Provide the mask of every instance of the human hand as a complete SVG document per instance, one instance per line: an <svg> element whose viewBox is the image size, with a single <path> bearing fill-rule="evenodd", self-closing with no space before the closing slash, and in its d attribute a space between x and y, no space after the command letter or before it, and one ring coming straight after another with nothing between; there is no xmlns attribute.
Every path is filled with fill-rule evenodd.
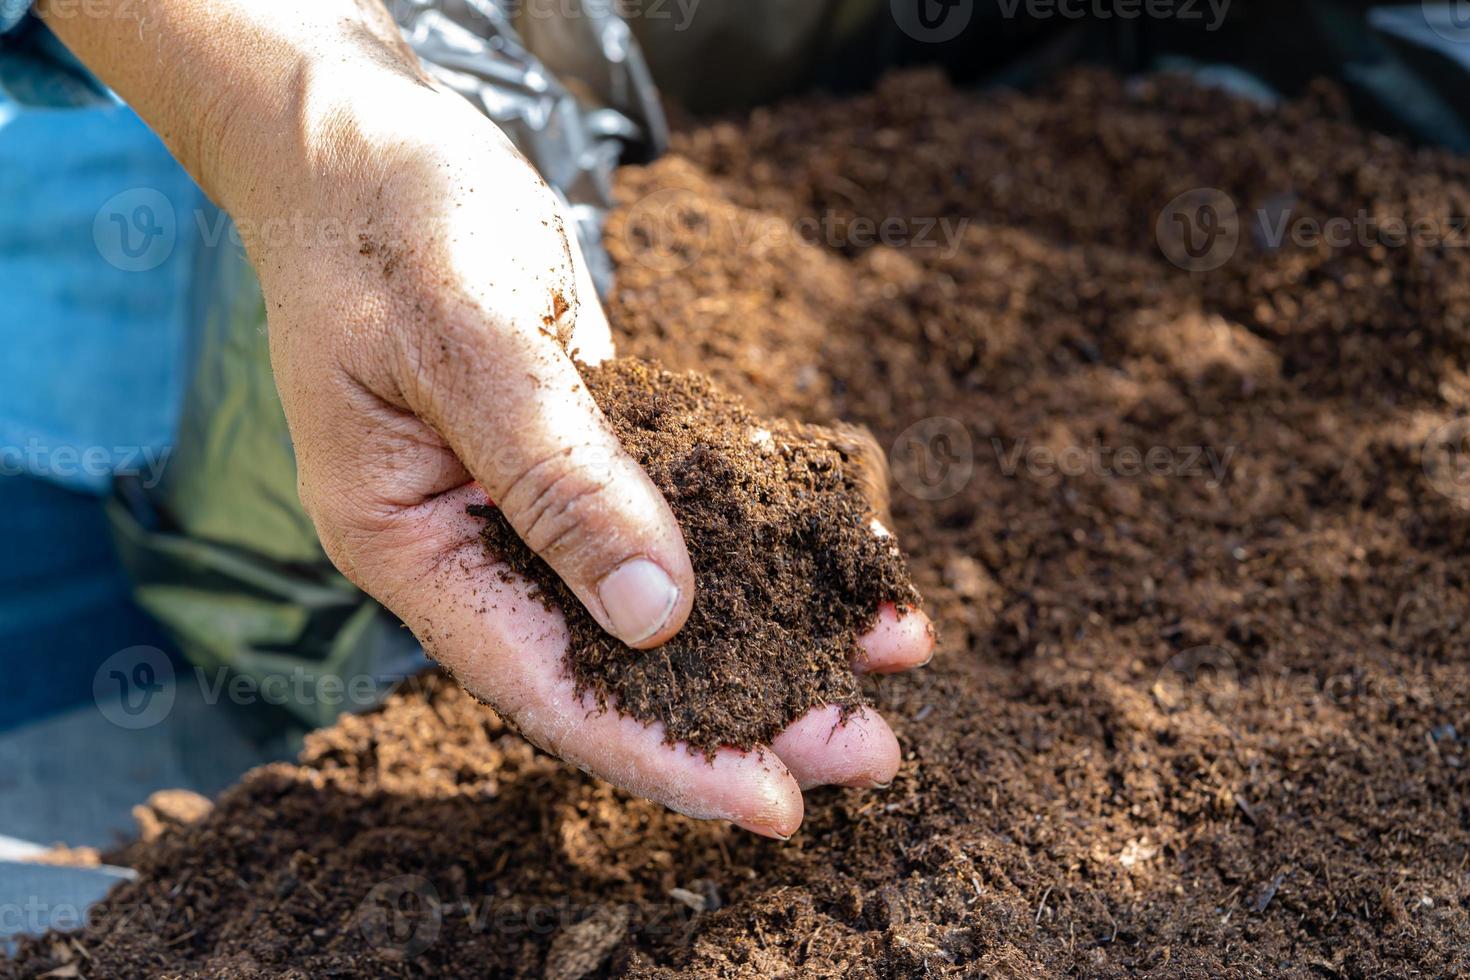
<svg viewBox="0 0 1470 980"><path fill-rule="evenodd" d="M400 616L439 661L543 748L614 783L691 815L724 818L761 833L786 837L801 823L801 789L825 783L871 786L890 782L900 762L897 741L880 717L864 710L842 720L837 708L817 709L795 723L764 752L720 751L713 760L663 743L661 732L578 698L564 665L566 625L484 554L479 522L465 512L488 493L522 536L569 583L599 622L633 646L654 646L678 630L694 598L692 573L677 526L661 497L617 442L587 394L561 341L589 362L612 354L609 330L559 202L495 129L454 96L414 96L452 100L416 108L413 139L397 126L381 145L360 125L338 133L353 148L330 153L353 167L320 182L315 212L350 215L368 238L358 246L271 253L259 263L271 316L273 360L297 451L302 495L329 555L347 575ZM900 617L890 607L862 643L860 670L893 671L927 659L933 640L922 613ZM650 561L670 571L679 597L671 602L636 596L632 616L609 609L599 581L628 561Z"/></svg>
<svg viewBox="0 0 1470 980"><path fill-rule="evenodd" d="M486 555L467 505L493 498L523 539L557 571L602 626L634 647L656 646L680 629L696 596L681 532L661 495L619 445L580 380L568 350L591 362L612 354L609 330L560 202L498 130L458 95L433 88L397 46L393 25L352 0L261 10L256 3L160 0L161 17L118 33L97 22L56 20L57 32L137 106L201 182L234 216L264 289L275 375L297 456L300 494L327 553L344 574L398 615L437 659L543 748L620 786L695 816L727 819L762 834L788 836L802 820L801 789L824 783L872 785L890 781L900 761L895 737L875 713L816 709L774 740L768 751L718 753L714 760L663 744L660 731L578 699L564 668L565 624ZM932 643L926 619L886 611L867 638L861 670L901 670L927 658ZM192 48L194 58L163 80L147 74L154 51Z"/></svg>

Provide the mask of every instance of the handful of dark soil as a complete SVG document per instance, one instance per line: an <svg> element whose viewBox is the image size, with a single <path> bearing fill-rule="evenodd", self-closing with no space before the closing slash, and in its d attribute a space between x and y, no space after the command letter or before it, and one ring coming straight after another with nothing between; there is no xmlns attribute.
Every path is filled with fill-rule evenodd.
<svg viewBox="0 0 1470 980"><path fill-rule="evenodd" d="M540 600L563 611L571 634L566 665L580 692L643 722L663 722L669 742L684 741L709 755L723 744L745 749L770 740L809 709L826 703L855 708L865 700L851 666L859 635L873 624L881 602L913 607L920 601L892 538L878 537L871 524L882 504L884 462L876 444L862 433L758 418L701 374L670 374L635 358L582 369L587 385L623 444L664 494L683 529L696 577L695 605L686 626L670 642L649 651L634 650L605 633L549 566L527 548L495 507L470 508L488 522L482 536L490 552L533 583Z"/></svg>

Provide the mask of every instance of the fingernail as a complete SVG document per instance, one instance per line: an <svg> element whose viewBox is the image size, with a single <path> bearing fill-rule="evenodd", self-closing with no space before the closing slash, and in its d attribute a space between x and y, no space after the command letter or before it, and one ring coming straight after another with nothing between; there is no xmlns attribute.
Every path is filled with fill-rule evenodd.
<svg viewBox="0 0 1470 980"><path fill-rule="evenodd" d="M871 777L861 777L853 780L836 784L847 788L867 790L885 790L891 787L893 781L884 782L880 782Z"/></svg>
<svg viewBox="0 0 1470 980"><path fill-rule="evenodd" d="M788 834L782 834L770 827L758 824L749 824L735 821L735 825L752 833L774 839L781 842L786 842L790 840L792 835Z"/></svg>
<svg viewBox="0 0 1470 980"><path fill-rule="evenodd" d="M635 645L658 633L665 626L679 599L678 589L665 571L649 559L637 558L626 562L603 578L598 587L598 594L615 634L626 644Z"/></svg>

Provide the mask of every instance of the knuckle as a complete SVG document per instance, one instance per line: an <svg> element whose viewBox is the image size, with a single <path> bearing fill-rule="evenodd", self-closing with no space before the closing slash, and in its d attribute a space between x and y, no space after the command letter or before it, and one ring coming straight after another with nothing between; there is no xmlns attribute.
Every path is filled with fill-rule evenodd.
<svg viewBox="0 0 1470 980"><path fill-rule="evenodd" d="M431 415L446 410L446 397L463 387L484 345L483 338L469 328L464 315L456 315L441 306L429 316L403 318L403 327L395 332L394 352L398 385L406 403L417 411Z"/></svg>
<svg viewBox="0 0 1470 980"><path fill-rule="evenodd" d="M604 540L601 532L613 503L611 463L606 454L593 447L578 447L560 450L532 461L529 465L512 470L513 475L498 501L527 546L545 558L568 558L600 547Z"/></svg>
<svg viewBox="0 0 1470 980"><path fill-rule="evenodd" d="M422 513L382 503L344 480L313 477L304 469L298 477L298 493L326 557L352 584L392 607L386 595L405 571L425 564L437 542L431 528L423 526Z"/></svg>

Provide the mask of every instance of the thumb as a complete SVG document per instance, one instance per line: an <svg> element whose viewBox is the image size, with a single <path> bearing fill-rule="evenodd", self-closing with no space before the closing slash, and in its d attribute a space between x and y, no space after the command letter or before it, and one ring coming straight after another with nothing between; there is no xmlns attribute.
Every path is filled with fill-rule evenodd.
<svg viewBox="0 0 1470 980"><path fill-rule="evenodd" d="M498 329L481 322L440 331L434 366L415 408L441 435L499 508L525 543L553 568L605 630L632 647L649 648L668 640L685 623L693 603L693 572L682 534L668 505L641 467L625 452L561 345L540 330Z"/></svg>

